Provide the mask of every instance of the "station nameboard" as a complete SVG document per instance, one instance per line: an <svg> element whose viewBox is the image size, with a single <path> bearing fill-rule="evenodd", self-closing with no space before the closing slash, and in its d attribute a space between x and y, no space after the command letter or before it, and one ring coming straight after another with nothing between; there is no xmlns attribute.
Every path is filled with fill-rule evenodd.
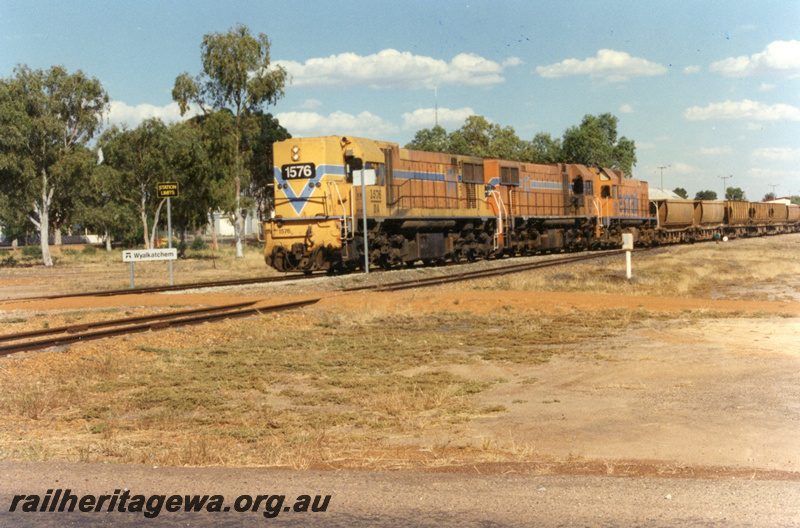
<svg viewBox="0 0 800 528"><path fill-rule="evenodd" d="M161 199L164 198L175 198L179 196L178 187L178 182L161 182L157 184L157 198Z"/></svg>
<svg viewBox="0 0 800 528"><path fill-rule="evenodd" d="M139 250L123 250L123 262L136 262L162 260L177 260L177 249L175 248L167 249Z"/></svg>

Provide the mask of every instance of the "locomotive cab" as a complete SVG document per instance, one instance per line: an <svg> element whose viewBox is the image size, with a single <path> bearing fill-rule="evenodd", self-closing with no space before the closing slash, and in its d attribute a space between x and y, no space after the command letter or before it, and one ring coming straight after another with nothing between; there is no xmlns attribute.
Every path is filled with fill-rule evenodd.
<svg viewBox="0 0 800 528"><path fill-rule="evenodd" d="M265 257L267 264L280 271L302 271L329 270L331 265L347 258L348 241L353 239L354 226L360 214L361 190L361 176L370 188L379 187L384 175L384 154L371 140L332 136L317 138L295 138L275 143L273 148L275 201L273 215L264 223Z"/></svg>

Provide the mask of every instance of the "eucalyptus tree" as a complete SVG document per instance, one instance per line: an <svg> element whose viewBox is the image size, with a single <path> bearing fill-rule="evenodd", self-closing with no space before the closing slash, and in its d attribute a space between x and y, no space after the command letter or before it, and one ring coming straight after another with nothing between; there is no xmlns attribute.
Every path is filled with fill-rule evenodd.
<svg viewBox="0 0 800 528"><path fill-rule="evenodd" d="M98 233L102 233L107 252L112 250L112 241L132 237L131 226L136 225L136 210L131 203L119 199L117 192L119 173L107 164L96 164L89 172L88 178L82 181L81 199L76 212L76 218L80 224Z"/></svg>
<svg viewBox="0 0 800 528"><path fill-rule="evenodd" d="M739 201L747 201L746 195L744 191L739 187L729 187L726 189L725 198L726 200Z"/></svg>
<svg viewBox="0 0 800 528"><path fill-rule="evenodd" d="M171 146L168 128L158 117L146 120L135 129L131 130L113 127L102 134L97 143L103 152L104 161L112 170L105 173L107 179L112 182L116 199L130 204L136 208L143 228L143 241L146 249L153 248L155 240L155 230L164 200L156 201L156 183L168 180L171 175L169 160ZM154 219L149 222L150 215Z"/></svg>
<svg viewBox="0 0 800 528"><path fill-rule="evenodd" d="M696 200L717 200L717 196L718 196L716 192L711 190L702 190L697 192L694 198Z"/></svg>
<svg viewBox="0 0 800 528"><path fill-rule="evenodd" d="M562 151L563 161L569 163L577 163L595 167L605 167L622 170L627 178L632 177L632 168L636 165L635 142L624 137L618 138L617 133L618 119L611 114L607 113L599 116L586 115L579 126L571 127L565 131L562 141Z"/></svg>
<svg viewBox="0 0 800 528"><path fill-rule="evenodd" d="M439 125L435 125L432 129L423 129L416 132L412 141L405 145L405 148L425 151L430 152L436 152L445 153L449 152L450 142L449 136L445 128Z"/></svg>
<svg viewBox="0 0 800 528"><path fill-rule="evenodd" d="M251 144L252 152L249 165L251 179L250 184L249 195L254 199L259 211L264 212L269 210L274 202L273 144L292 137L288 130L281 126L278 120L268 113L256 112L257 117L259 117L260 125L254 136L246 139Z"/></svg>
<svg viewBox="0 0 800 528"><path fill-rule="evenodd" d="M79 70L71 75L62 66L54 66L45 72L21 65L15 68L13 77L0 80L0 169L7 175L6 185L12 186L17 196L16 204L39 232L43 265L53 266L49 245L52 207L57 194L68 193L70 184L79 173L82 165L76 158L85 155L77 148L89 142L101 125L101 115L110 100L98 79L88 77Z"/></svg>
<svg viewBox="0 0 800 528"><path fill-rule="evenodd" d="M284 94L284 87L287 81L287 74L284 68L270 65L270 40L264 33L254 37L247 26L239 25L225 33L205 34L201 47L203 72L194 78L188 72L177 76L172 93L173 99L178 102L182 116L195 107L207 116L225 110L234 118L230 131L234 138L232 157L224 171L233 184L233 199L224 205L224 209L231 217L235 229L237 257L242 257L242 190L248 188L250 183L249 159L252 154L251 146L244 138L258 126L256 112L266 104L275 104ZM212 121L208 124L220 125L220 121Z"/></svg>

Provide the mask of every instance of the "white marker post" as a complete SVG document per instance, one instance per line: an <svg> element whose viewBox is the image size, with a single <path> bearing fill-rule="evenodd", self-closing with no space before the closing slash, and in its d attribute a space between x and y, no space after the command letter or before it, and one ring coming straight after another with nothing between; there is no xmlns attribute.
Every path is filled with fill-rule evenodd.
<svg viewBox="0 0 800 528"><path fill-rule="evenodd" d="M366 274L369 274L369 250L368 243L367 220L367 205L366 186L364 169L362 164L361 173L362 205L363 215L364 248L365 258L364 268Z"/></svg>
<svg viewBox="0 0 800 528"><path fill-rule="evenodd" d="M634 245L633 234L629 233L623 233L622 236L622 249L626 251L626 275L627 279L631 279L632 275L631 250L632 252Z"/></svg>

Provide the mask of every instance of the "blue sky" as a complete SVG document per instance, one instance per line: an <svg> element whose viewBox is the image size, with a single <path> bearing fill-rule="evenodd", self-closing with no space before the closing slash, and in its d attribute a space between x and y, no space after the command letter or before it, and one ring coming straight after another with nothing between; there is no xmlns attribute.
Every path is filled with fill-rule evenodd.
<svg viewBox="0 0 800 528"><path fill-rule="evenodd" d="M665 188L685 187L692 195L703 188L722 192L724 175L753 201L774 189L778 195L800 194L800 1L712 1L444 1L192 1L84 2L0 0L0 77L10 77L17 63L43 69L58 64L100 79L113 101L107 120L134 126L153 114L169 122L180 118L170 93L176 77L183 72L199 74L202 35L226 31L241 22L272 40L271 59L288 69L294 79L277 105L268 108L294 136L359 135L406 144L417 130L433 126L436 105L440 124L452 132L473 112L501 126L512 126L523 140L543 131L557 137L587 114L611 113L619 117L619 133L636 142L638 160L633 176L659 186L662 165Z"/></svg>

